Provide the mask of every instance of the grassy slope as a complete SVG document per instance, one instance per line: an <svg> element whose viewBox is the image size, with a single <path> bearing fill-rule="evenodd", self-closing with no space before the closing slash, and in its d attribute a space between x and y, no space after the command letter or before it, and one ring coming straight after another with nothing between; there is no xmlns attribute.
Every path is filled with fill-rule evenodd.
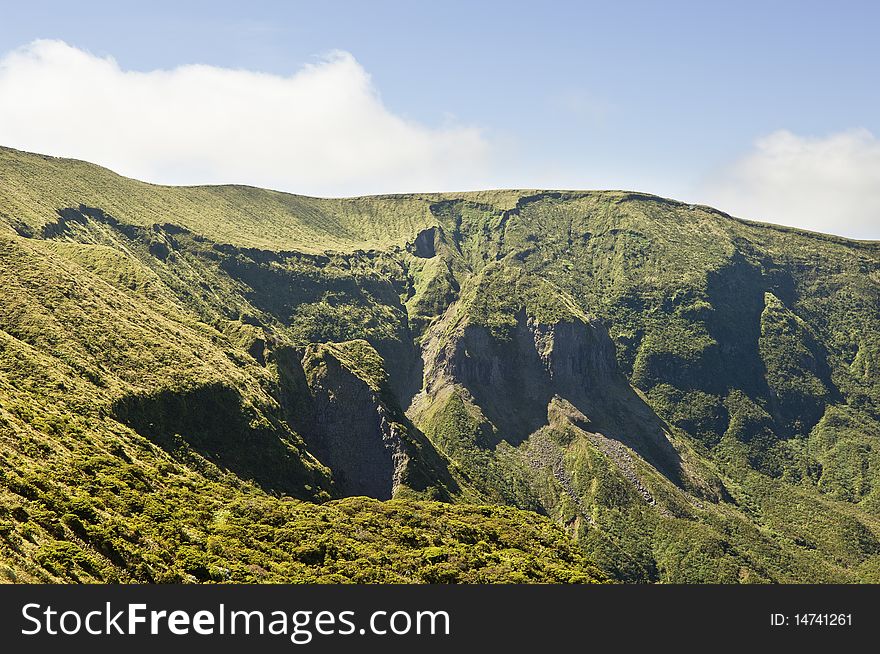
<svg viewBox="0 0 880 654"><path fill-rule="evenodd" d="M480 291L479 311L465 306L466 319L493 328L512 324L511 305L528 304L529 293L515 280L530 279L551 284L609 327L621 367L673 429L680 451L691 451L722 479L731 500L719 503L700 501L697 511L683 503L658 501L659 510L647 509L618 478L597 473L595 449L584 438L560 435L568 476L586 475L608 496L597 499L595 487L566 491L559 482L547 482L558 499L543 504L564 523L577 518L569 499L575 496L597 526L585 537L595 561L606 560L619 576L668 580L718 580L876 579L879 547L876 499L878 484L878 370L874 364L880 326L880 249L877 245L747 223L712 210L635 194L609 193L545 193L526 198L514 212L464 201L449 206L449 222L457 224L462 250L475 270L495 271L500 263L511 271L506 279ZM641 479L658 496L662 484L671 500L678 491L646 469ZM626 569L621 551L641 557ZM441 428L453 420L448 413L438 421ZM438 428L428 419L426 432Z"/></svg>
<svg viewBox="0 0 880 654"><path fill-rule="evenodd" d="M392 198L324 200L241 186L163 187L121 177L105 169L83 162L23 154L0 147L0 167L4 172L4 182L0 192L0 205L4 214L38 233L45 224L57 220L56 209L83 204L101 208L124 223L146 227L169 222L210 237L215 241L242 247L319 252L329 249L344 251L400 244L412 233L431 222L425 202Z"/></svg>
<svg viewBox="0 0 880 654"><path fill-rule="evenodd" d="M350 500L316 506L272 498L279 493L320 500L333 492L329 472L306 452L285 395L281 347L365 338L383 358L401 404L406 405L420 361L415 343L463 318L505 332L523 296L530 312L550 321L567 312L596 316L609 327L621 368L669 425L680 449L706 479L717 475L730 495L726 501L695 499L634 456L638 476L657 502L648 506L618 465L588 434L562 420L518 446L481 442L479 408L460 405L447 391L416 421L443 454L460 487L459 501L505 503L546 512L572 533L601 568L623 579L690 581L876 579L878 574L878 409L880 398L880 247L739 221L711 210L623 192L564 193L503 192L322 200L241 187L162 188L119 177L97 166L0 149L0 220L11 227L2 237L0 424L4 475L0 490L0 546L8 577L79 579L317 579L381 566L344 561L390 556L389 580L517 580L524 564L528 579L592 579L600 577L557 528L527 512L427 504L381 504ZM193 412L194 424L170 423L144 437L118 421L122 401L149 416ZM420 230L435 226L428 259L406 252ZM559 452L567 477L550 475L534 452ZM353 505L390 527L351 529ZM59 219L58 209L100 208L101 213ZM273 527L308 524L277 539ZM471 526L448 531L451 515ZM230 409L210 430L217 407Z"/></svg>
<svg viewBox="0 0 880 654"><path fill-rule="evenodd" d="M290 206L308 209L310 201L245 189L162 189L124 179L93 166L0 150L0 212L10 229L0 235L0 493L0 578L13 581L145 581L588 582L604 579L562 531L545 518L502 507L474 507L400 500L384 503L355 498L314 505L287 496L327 499L328 472L305 451L300 436L289 429L279 402L279 359L262 365L248 351L266 332L253 324L253 314L266 315L242 297L241 288L198 260L181 258L170 273L149 252L149 227L158 219L201 229L206 224L226 225L230 242L249 246L267 243L266 225L241 212L242 207L278 222L289 246L322 233L333 244L349 244L338 224L329 219L324 232L290 220ZM63 232L57 241L26 237L58 222L57 207L100 206L129 224L148 226L136 243L104 224ZM144 412L138 398L162 405L147 415L169 417L169 429L145 436L119 421L121 400ZM197 297L188 286L207 279L218 284ZM221 220L228 211L242 222L238 226ZM231 306L245 321L227 319ZM207 222L186 222L181 211ZM181 413L194 416L188 423L175 420Z"/></svg>

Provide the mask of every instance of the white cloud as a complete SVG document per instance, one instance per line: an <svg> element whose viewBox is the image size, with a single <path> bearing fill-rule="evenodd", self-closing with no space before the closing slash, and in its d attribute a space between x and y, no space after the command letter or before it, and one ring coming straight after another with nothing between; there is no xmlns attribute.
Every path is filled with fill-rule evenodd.
<svg viewBox="0 0 880 654"><path fill-rule="evenodd" d="M122 70L112 58L100 58L60 41L40 40L0 57L0 144L15 148L88 160L135 178L169 184L243 183L314 195L345 195L398 191L440 190L470 187L485 173L490 153L489 144L478 129L451 125L432 128L404 119L385 108L369 76L352 55L340 51L287 77L204 65L188 65L169 70L139 72Z"/></svg>
<svg viewBox="0 0 880 654"><path fill-rule="evenodd" d="M863 239L880 239L880 141L867 129L854 129L819 138L800 136L784 130L775 132L757 141L750 153L709 181L703 191L704 201L737 216Z"/></svg>

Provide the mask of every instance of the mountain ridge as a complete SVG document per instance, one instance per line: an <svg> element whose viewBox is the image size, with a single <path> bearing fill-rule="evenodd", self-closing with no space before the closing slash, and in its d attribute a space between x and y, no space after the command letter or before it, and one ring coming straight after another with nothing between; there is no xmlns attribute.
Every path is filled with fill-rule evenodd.
<svg viewBox="0 0 880 654"><path fill-rule="evenodd" d="M63 165L83 166L92 171L158 190L185 190L214 192L235 191L246 193L256 192L264 194L320 203L353 202L360 200L404 200L411 199L438 202L457 199L471 199L477 202L492 198L506 200L497 205L503 209L513 209L519 199L532 195L563 194L573 197L605 194L622 198L633 198L668 203L681 208L685 207L698 208L747 225L813 236L817 238L853 243L880 248L880 240L854 239L829 233L816 232L779 224L734 216L711 206L698 203L690 203L666 197L629 189L526 189L506 188L465 191L415 192L388 193L360 196L330 197L312 196L236 183L180 185L169 185L146 182L119 174L106 167L75 158L36 154L0 145L0 152L13 157L39 158Z"/></svg>
<svg viewBox="0 0 880 654"><path fill-rule="evenodd" d="M880 245L744 221L715 210L633 192L505 191L318 199L244 187L161 187L128 180L97 166L0 149L0 274L0 430L5 471L0 488L0 558L10 574L32 579L220 580L253 580L354 579L352 568L339 562L391 551L403 581L591 580L701 582L784 581L871 581L880 575ZM408 508L383 529L339 544L350 518L319 511L365 494ZM510 547L519 522L548 535L551 548ZM242 508L233 531L224 528L227 504L287 515L272 527ZM473 511L469 528L446 529L443 513ZM434 515L405 537L414 510ZM529 578L502 563L512 557L536 573ZM287 534L284 548L269 546L275 528ZM368 514L399 515L379 502ZM241 531L249 523L262 534L255 542Z"/></svg>

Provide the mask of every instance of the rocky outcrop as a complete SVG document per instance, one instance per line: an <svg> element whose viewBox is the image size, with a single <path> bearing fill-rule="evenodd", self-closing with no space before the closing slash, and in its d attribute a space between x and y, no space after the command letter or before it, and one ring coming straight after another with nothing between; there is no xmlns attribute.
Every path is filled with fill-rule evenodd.
<svg viewBox="0 0 880 654"><path fill-rule="evenodd" d="M384 361L366 340L341 343L312 344L300 351L301 359L290 355L296 350L288 349L286 355L278 359L283 401L291 424L304 438L309 451L332 472L334 496L364 495L378 499L388 499L402 495L448 500L459 491L443 458L404 414L387 378Z"/></svg>
<svg viewBox="0 0 880 654"><path fill-rule="evenodd" d="M589 430L631 448L675 483L680 483L681 465L678 454L668 439L664 423L632 388L617 366L613 343L601 324L575 316L552 322L543 322L522 308L517 311L509 339L497 338L488 327L463 321L442 346L428 344L427 352L434 359L426 363L426 395L430 397L446 384L454 384L463 387L496 430L496 442L504 441L517 446L548 422L548 408L559 398L571 405L589 426Z"/></svg>
<svg viewBox="0 0 880 654"><path fill-rule="evenodd" d="M312 401L314 423L312 429L307 429L307 442L318 458L332 470L336 492L342 496L363 495L379 499L390 499L401 484L405 468L409 459L403 439L405 427L392 421L388 411L377 391L348 368L323 346L309 346L303 361Z"/></svg>

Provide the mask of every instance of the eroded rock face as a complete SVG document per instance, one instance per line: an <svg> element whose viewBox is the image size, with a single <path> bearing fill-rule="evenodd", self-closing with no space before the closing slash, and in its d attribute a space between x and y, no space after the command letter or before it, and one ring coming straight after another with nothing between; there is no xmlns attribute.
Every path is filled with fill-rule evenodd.
<svg viewBox="0 0 880 654"><path fill-rule="evenodd" d="M618 375L613 343L604 328L597 324L586 324L579 320L546 324L530 319L527 326L533 335L536 350L554 385L574 395L587 393L592 389L598 389L612 377Z"/></svg>
<svg viewBox="0 0 880 654"><path fill-rule="evenodd" d="M498 428L499 436L513 444L518 444L545 422L547 402L552 395L550 374L542 362L535 345L534 335L524 319L518 323L509 340L499 340L485 327L478 325L466 325L440 354L439 369L441 373L441 384L450 381L461 384L468 390L489 420Z"/></svg>
<svg viewBox="0 0 880 654"><path fill-rule="evenodd" d="M467 324L459 329L444 348L440 349L431 368L435 378L428 380L428 388L450 382L462 384L472 395L493 423L502 428L510 442L521 440L546 422L548 404L554 396L565 397L582 406L591 393L601 393L609 383L620 381L616 366L613 343L601 326L575 319L548 324L528 316L524 310L516 315L516 325L508 339L497 338L483 325Z"/></svg>
<svg viewBox="0 0 880 654"><path fill-rule="evenodd" d="M408 459L403 440L405 428L390 419L389 412L379 396L367 383L345 367L335 358L327 354L317 358L307 354L303 363L312 399L314 425L307 435L307 442L318 458L332 470L337 494L345 496L364 495L379 499L390 499L401 482Z"/></svg>
<svg viewBox="0 0 880 654"><path fill-rule="evenodd" d="M548 413L554 402L562 399L577 410L589 428L633 449L673 481L679 481L681 460L666 435L663 422L632 388L617 366L613 342L602 325L576 318L550 323L542 322L520 310L516 316L516 324L506 339L495 336L483 325L466 324L457 328L445 345L435 350L434 360L427 364L426 390L430 395L448 383L463 387L496 430L496 442L506 441L516 446L549 422Z"/></svg>

